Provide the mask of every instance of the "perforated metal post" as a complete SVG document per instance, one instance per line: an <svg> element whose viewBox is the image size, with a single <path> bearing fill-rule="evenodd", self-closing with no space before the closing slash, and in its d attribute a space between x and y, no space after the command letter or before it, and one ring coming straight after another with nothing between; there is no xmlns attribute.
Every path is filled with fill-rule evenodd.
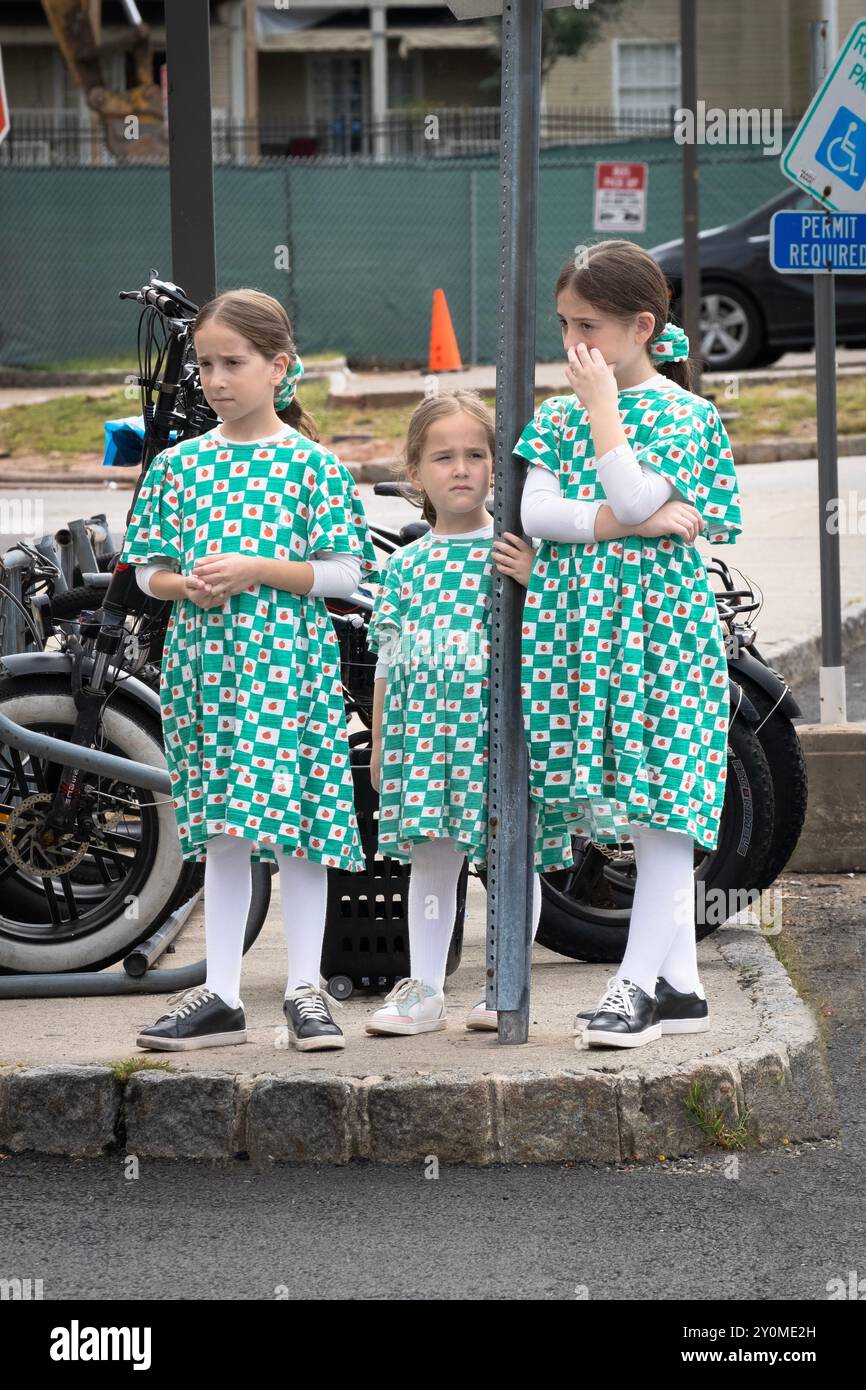
<svg viewBox="0 0 866 1390"><path fill-rule="evenodd" d="M847 722L846 675L842 650L840 547L839 527L830 528L828 519L839 498L836 381L836 330L835 285L832 271L813 276L813 307L815 334L817 447L818 463L820 594L821 598L821 661L819 675L820 721L824 723ZM817 93L836 54L829 50L826 19L809 23L812 89Z"/></svg>
<svg viewBox="0 0 866 1390"><path fill-rule="evenodd" d="M699 173L697 144L687 140L682 146L682 215L683 247L681 296L683 312L683 326L692 347L692 351L699 364L701 283L698 233L699 227L698 206ZM683 110L696 112L697 92L697 0L680 0L681 102ZM693 371L693 389L697 395L701 393L701 370L698 364Z"/></svg>
<svg viewBox="0 0 866 1390"><path fill-rule="evenodd" d="M536 226L541 55L541 7L536 0L507 0L503 7L501 106L501 205L496 392L496 465L494 499L494 531L497 538L506 530L522 535L519 516L524 470L511 451L534 408L536 328ZM499 1010L498 1042L511 1044L527 1042L530 980L533 828L528 792L528 766L521 701L521 617L524 592L517 582L494 572L490 679L489 849L487 871L487 1003Z"/></svg>

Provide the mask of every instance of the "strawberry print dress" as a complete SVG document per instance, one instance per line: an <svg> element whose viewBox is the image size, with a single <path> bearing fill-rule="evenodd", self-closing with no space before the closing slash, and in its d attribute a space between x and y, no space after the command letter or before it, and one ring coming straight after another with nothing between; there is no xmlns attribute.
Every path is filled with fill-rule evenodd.
<svg viewBox="0 0 866 1390"><path fill-rule="evenodd" d="M389 660L383 719L378 841L381 854L411 864L412 843L428 838L453 837L473 864L486 864L488 841L489 709L490 623L493 571L491 535L472 538L427 533L390 556L377 594L367 633L367 646ZM536 869L573 865L570 833L561 829L537 840Z"/></svg>
<svg viewBox="0 0 866 1390"><path fill-rule="evenodd" d="M716 848L727 772L728 683L723 630L699 549L674 536L649 539L637 536L592 543L541 542L530 578L522 625L522 696L532 795L548 812L548 826L558 823L603 844L629 840L629 820L690 834L704 851ZM730 444L715 405L672 382L619 391L620 415L626 437L640 462L654 465L701 514L710 544L732 542L741 529L739 497ZM605 493L597 478L589 414L573 394L544 400L519 438L514 454L556 474L565 498L605 501Z"/></svg>
<svg viewBox="0 0 866 1390"><path fill-rule="evenodd" d="M324 598L295 594L267 585L254 585L207 610L186 599L174 602L167 630L160 684L165 747L183 859L204 861L207 838L224 832L253 840L252 860L276 860L274 846L333 868L359 872L366 868L356 818L338 644ZM161 556L176 560L181 573L189 573L196 562L219 551L297 562L322 549L358 555L363 578L379 568L354 478L336 456L293 429L277 442L226 442L211 432L168 448L154 458L142 482L124 540L120 561L140 565Z"/></svg>

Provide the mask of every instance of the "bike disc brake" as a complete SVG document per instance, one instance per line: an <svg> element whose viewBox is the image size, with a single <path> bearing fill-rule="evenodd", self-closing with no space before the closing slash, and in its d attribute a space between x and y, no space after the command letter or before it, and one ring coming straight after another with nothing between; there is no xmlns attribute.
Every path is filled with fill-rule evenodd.
<svg viewBox="0 0 866 1390"><path fill-rule="evenodd" d="M34 794L22 800L10 813L0 836L11 860L17 867L44 877L60 877L69 873L78 866L88 851L88 843L81 843L76 850L67 840L59 840L51 845L45 845L37 837L43 818L39 808L50 806L53 800L52 793L43 792Z"/></svg>

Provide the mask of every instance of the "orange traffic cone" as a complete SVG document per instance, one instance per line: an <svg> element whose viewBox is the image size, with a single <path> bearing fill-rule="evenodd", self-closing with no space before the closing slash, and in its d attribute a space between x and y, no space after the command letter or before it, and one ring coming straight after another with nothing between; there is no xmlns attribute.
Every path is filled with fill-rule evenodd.
<svg viewBox="0 0 866 1390"><path fill-rule="evenodd" d="M456 338L447 304L445 293L440 287L434 290L430 344L429 371L462 370L462 364Z"/></svg>

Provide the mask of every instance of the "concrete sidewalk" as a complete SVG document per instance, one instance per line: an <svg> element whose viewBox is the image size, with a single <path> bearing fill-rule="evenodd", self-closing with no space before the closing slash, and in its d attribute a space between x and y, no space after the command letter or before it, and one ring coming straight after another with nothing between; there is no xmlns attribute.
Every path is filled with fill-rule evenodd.
<svg viewBox="0 0 866 1390"><path fill-rule="evenodd" d="M0 1012L0 1148L91 1155L123 1148L138 1155L226 1159L244 1153L256 1161L297 1160L344 1163L356 1156L386 1163L417 1162L430 1155L449 1162L617 1161L697 1152L715 1144L689 1108L689 1091L697 1082L699 1103L759 1144L820 1137L836 1133L835 1103L819 1030L763 935L757 928L726 926L699 945L699 963L711 1010L711 1029L704 1034L666 1037L633 1051L576 1047L572 1029L575 1012L595 1003L615 967L571 961L535 946L530 1038L527 1046L500 1046L494 1033L468 1033L462 1019L483 989L486 894L474 876L469 882L463 961L447 982L448 1030L415 1038L371 1037L363 1025L381 998L355 995L335 1014L347 1038L345 1051L302 1054L288 1048L281 1008L286 964L277 882L265 927L243 963L242 994L250 1033L247 1044L183 1054L159 1054L135 1048L136 1031L164 1011L163 996L4 1001ZM165 963L172 968L205 955L200 907ZM110 1066L136 1056L151 1065L119 1081Z"/></svg>

